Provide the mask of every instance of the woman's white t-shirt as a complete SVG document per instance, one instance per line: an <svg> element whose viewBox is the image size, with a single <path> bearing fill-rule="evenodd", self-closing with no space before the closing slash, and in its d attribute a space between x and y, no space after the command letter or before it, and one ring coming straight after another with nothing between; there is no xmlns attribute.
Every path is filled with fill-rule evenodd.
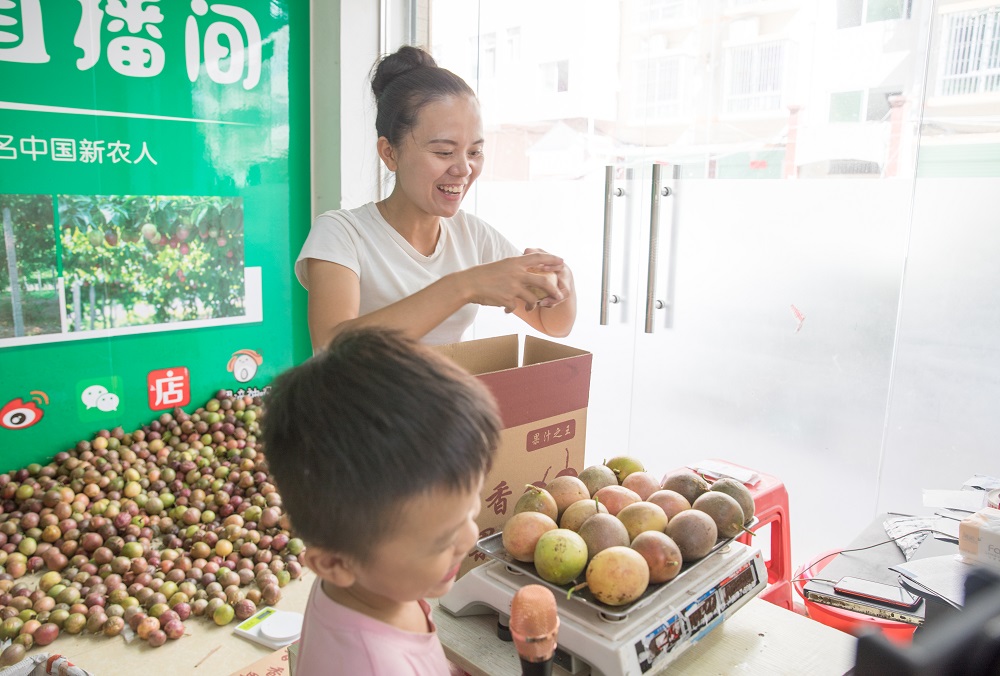
<svg viewBox="0 0 1000 676"><path fill-rule="evenodd" d="M364 315L392 304L422 289L445 275L478 265L498 261L521 253L504 237L484 221L461 210L452 218L441 219L441 233L434 252L425 256L413 248L381 215L374 202L355 209L330 211L317 216L295 264L296 277L305 288L309 288L306 259L313 258L340 264L356 273L360 282L360 302L359 315ZM426 335L422 341L429 344L445 344L462 341L464 332L474 321L478 308L476 304L467 304Z"/></svg>

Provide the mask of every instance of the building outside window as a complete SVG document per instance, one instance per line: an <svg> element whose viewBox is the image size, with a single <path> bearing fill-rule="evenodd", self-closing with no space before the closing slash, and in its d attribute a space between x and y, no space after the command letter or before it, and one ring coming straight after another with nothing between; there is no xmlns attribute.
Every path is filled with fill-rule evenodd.
<svg viewBox="0 0 1000 676"><path fill-rule="evenodd" d="M546 93L556 93L568 91L569 75L569 63L566 59L557 61L540 64L540 68L542 75L542 90Z"/></svg>
<svg viewBox="0 0 1000 676"><path fill-rule="evenodd" d="M764 43L726 48L725 61L725 113L742 113L779 110L782 102L783 83L786 60L787 45L785 41L773 41Z"/></svg>
<svg viewBox="0 0 1000 676"><path fill-rule="evenodd" d="M683 57L675 55L652 58L637 65L636 90L634 94L636 109L645 111L645 116L648 121L656 121L674 118L682 114L682 70L689 61Z"/></svg>
<svg viewBox="0 0 1000 676"><path fill-rule="evenodd" d="M663 20L677 18L683 16L686 8L686 4L685 0L646 0L641 6L636 14L637 20L643 25L654 24Z"/></svg>
<svg viewBox="0 0 1000 676"><path fill-rule="evenodd" d="M942 51L941 77L937 83L938 94L944 96L1000 92L1000 5L984 9L950 14L944 17L944 37L945 45Z"/></svg>
<svg viewBox="0 0 1000 676"><path fill-rule="evenodd" d="M856 27L864 24L892 20L910 19L912 14L912 0L837 0L837 27L842 29Z"/></svg>

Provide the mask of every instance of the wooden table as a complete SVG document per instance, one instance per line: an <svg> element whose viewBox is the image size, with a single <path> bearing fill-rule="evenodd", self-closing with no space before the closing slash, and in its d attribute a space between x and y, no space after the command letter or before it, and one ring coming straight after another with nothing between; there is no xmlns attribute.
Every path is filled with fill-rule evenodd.
<svg viewBox="0 0 1000 676"><path fill-rule="evenodd" d="M856 640L851 636L764 601L754 599L668 666L671 674L713 675L746 674L800 674L840 676L853 667ZM128 645L121 637L109 638L93 635L61 635L52 645L30 651L62 654L95 676L171 675L228 676L274 651L234 635L235 622L220 628L208 619L191 617L186 623L188 635L156 649L137 639ZM434 616L447 657L474 676L518 676L521 672L514 644L501 641L496 635L496 614L456 618L435 606ZM308 569L299 580L292 581L282 589L283 597L277 608L303 613L314 576ZM554 675L568 673L555 666Z"/></svg>
<svg viewBox="0 0 1000 676"><path fill-rule="evenodd" d="M856 638L762 600L756 597L664 669L648 672L706 676L725 676L736 674L771 676L779 674L821 676L841 676L854 666ZM522 673L514 644L501 641L496 635L496 614L457 618L436 607L434 617L448 658L474 676L518 676ZM565 675L569 673L554 665L553 674Z"/></svg>
<svg viewBox="0 0 1000 676"><path fill-rule="evenodd" d="M91 634L70 635L62 633L50 646L35 648L28 654L45 653L63 655L94 676L134 676L138 674L149 676L227 676L252 663L274 652L274 650L234 635L236 620L223 627L216 626L210 618L192 616L185 622L186 635L155 649L136 637L130 645L121 637L110 638ZM291 581L282 590L282 599L275 607L283 610L304 612L315 575L306 569L300 579Z"/></svg>

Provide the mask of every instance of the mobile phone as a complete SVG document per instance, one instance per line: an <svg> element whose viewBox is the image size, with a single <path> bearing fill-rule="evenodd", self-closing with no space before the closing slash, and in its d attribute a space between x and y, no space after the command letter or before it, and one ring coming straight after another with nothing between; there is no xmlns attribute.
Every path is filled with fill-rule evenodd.
<svg viewBox="0 0 1000 676"><path fill-rule="evenodd" d="M899 586L891 585L855 577L844 576L834 585L834 589L837 593L906 609L914 609L919 605L922 599Z"/></svg>

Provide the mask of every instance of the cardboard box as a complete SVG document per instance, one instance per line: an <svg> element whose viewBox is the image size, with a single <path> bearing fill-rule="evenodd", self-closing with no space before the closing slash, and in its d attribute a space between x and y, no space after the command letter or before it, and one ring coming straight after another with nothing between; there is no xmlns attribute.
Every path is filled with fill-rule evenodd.
<svg viewBox="0 0 1000 676"><path fill-rule="evenodd" d="M981 563L1000 568L1000 510L989 507L985 507L961 521L959 527L959 553L962 559L968 563Z"/></svg>
<svg viewBox="0 0 1000 676"><path fill-rule="evenodd" d="M229 676L281 676L294 674L294 659L297 653L298 641L288 646L283 647L268 655L234 672Z"/></svg>
<svg viewBox="0 0 1000 676"><path fill-rule="evenodd" d="M491 391L498 402L504 426L496 460L484 483L482 511L477 521L482 538L501 530L527 484L543 485L556 476L568 473L577 474L583 469L592 359L592 353L532 336L525 336L523 360L519 363L519 342L517 334L440 346L436 348L482 381ZM459 576L485 561L485 556L473 551L463 564Z"/></svg>

